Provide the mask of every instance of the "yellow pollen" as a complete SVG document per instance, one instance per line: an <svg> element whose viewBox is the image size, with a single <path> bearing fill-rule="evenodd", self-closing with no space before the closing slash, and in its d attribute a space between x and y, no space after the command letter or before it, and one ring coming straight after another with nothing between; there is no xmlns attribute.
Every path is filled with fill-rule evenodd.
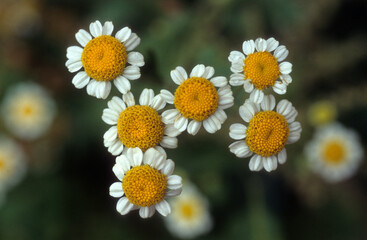
<svg viewBox="0 0 367 240"><path fill-rule="evenodd" d="M322 155L323 153L323 159L328 163L337 165L338 164L342 163L345 158L345 149L343 145L338 141L333 141L329 142L324 145Z"/></svg>
<svg viewBox="0 0 367 240"><path fill-rule="evenodd" d="M246 133L246 142L250 150L255 153L261 156L265 157L277 154L283 149L288 139L289 133L289 127L287 122L285 118L280 114L276 112L272 111L266 111L257 113L250 121Z"/></svg>
<svg viewBox="0 0 367 240"><path fill-rule="evenodd" d="M202 121L206 119L216 111L218 107L218 94L216 89L212 83L208 80L204 78L193 77L184 81L176 90L174 100L174 104L176 108L184 117L196 120L197 121Z"/></svg>
<svg viewBox="0 0 367 240"><path fill-rule="evenodd" d="M123 73L127 59L127 55L125 46L119 41L115 38L111 36L106 35L102 35L89 41L84 48L81 59L85 72L92 78L98 81L110 81L114 79Z"/></svg>
<svg viewBox="0 0 367 240"><path fill-rule="evenodd" d="M167 187L167 177L163 174L148 165L138 166L134 167L127 172L123 179L122 183L122 187L125 194L129 201L135 205L143 207L148 207L154 205L158 203L164 199Z"/></svg>
<svg viewBox="0 0 367 240"><path fill-rule="evenodd" d="M164 124L161 119L161 117L152 107L146 106L135 105L130 107L129 107L122 111L119 117L117 125L117 129L119 138L123 145L129 148L133 148L138 147L144 152L148 149L157 145L161 142L164 134Z"/></svg>
<svg viewBox="0 0 367 240"><path fill-rule="evenodd" d="M250 54L245 58L244 63L244 71L245 79L251 79L252 84L258 89L262 90L266 88L274 85L277 78L279 78L280 74L279 66L276 59L273 55L268 52L258 52Z"/></svg>

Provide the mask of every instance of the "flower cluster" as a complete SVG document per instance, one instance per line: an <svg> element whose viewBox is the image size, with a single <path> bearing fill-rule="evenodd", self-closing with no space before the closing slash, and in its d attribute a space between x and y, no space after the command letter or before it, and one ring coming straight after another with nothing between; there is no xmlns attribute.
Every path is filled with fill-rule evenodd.
<svg viewBox="0 0 367 240"><path fill-rule="evenodd" d="M117 156L113 171L119 181L112 184L110 188L110 195L118 198L117 211L123 215L135 209L139 209L139 215L143 218L151 217L157 211L165 217L171 212L170 204L164 199L179 195L182 190L182 178L173 174L175 163L166 156L165 148L173 149L178 146L178 136L186 130L188 134L196 135L202 127L208 132L212 134L220 130L227 117L225 110L234 105L234 97L230 85L235 86L243 85L246 92L250 94L249 98L240 108L240 116L248 123L248 127L241 124L233 124L230 129L230 136L239 141L230 145L230 151L235 153L238 157L252 157L250 161L250 169L256 171L264 168L268 171L276 169L278 163L285 163L287 155L284 146L300 139L301 126L295 119L298 113L289 101L283 100L278 103L275 111L276 101L273 95L264 95L263 91L271 87L277 94L285 94L288 85L293 80L290 76L292 65L284 61L289 51L272 38L265 40L260 38L255 41L251 40L243 42L243 53L236 51L230 53L229 60L232 64L231 69L233 73L228 81L225 76L216 76L214 67L198 64L189 72L179 65L170 72L171 79L178 87L173 91L162 89L157 94L151 89L144 89L137 102L134 97L130 81L140 78L140 67L145 65L142 53L132 51L140 44L140 38L126 26L112 36L114 28L112 22L106 22L102 25L98 20L90 24L89 31L79 30L75 36L80 46L68 47L66 66L71 73L77 72L72 81L76 88L82 88L86 86L88 94L97 98L107 99L111 91L112 81L122 96L112 96L102 114L102 120L111 127L103 134L104 145L112 155Z"/></svg>

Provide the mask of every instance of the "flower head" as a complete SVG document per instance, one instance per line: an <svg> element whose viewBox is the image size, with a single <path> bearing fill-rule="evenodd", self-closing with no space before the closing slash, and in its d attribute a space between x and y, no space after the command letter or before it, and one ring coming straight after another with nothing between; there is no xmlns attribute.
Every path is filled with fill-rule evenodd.
<svg viewBox="0 0 367 240"><path fill-rule="evenodd" d="M25 164L25 158L22 150L15 142L8 138L0 134L0 194L20 181L24 175L26 167Z"/></svg>
<svg viewBox="0 0 367 240"><path fill-rule="evenodd" d="M152 217L156 209L161 215L166 216L171 213L171 207L165 198L179 195L182 190L182 181L181 177L172 174L174 170L174 161L167 159L164 151L159 151L153 148L148 149L144 154L140 148L130 148L123 154L116 158L116 163L113 168L113 171L119 180L110 186L110 195L114 197L120 198L116 207L117 211L122 215L124 215L135 209L139 209L139 215L143 218Z"/></svg>
<svg viewBox="0 0 367 240"><path fill-rule="evenodd" d="M353 130L345 129L342 125L334 123L317 129L315 136L311 142L305 148L306 152L305 152L311 168L316 173L322 176L326 180L330 182L337 182L348 178L354 174L359 166L363 156L363 149L359 141L357 134Z"/></svg>
<svg viewBox="0 0 367 240"><path fill-rule="evenodd" d="M278 162L281 164L285 163L287 156L285 145L296 142L300 138L301 130L301 123L294 121L298 113L288 100L281 100L276 107L276 111L274 111L276 103L273 95L268 95L263 98L261 104L257 104L251 101L247 101L240 107L239 112L242 119L249 124L248 126L238 123L231 125L229 134L232 139L239 140L229 146L231 152L233 152L237 157L244 158L252 156L249 163L250 170L255 171L259 171L263 168L269 172L277 168Z"/></svg>
<svg viewBox="0 0 367 240"><path fill-rule="evenodd" d="M1 109L1 111L5 126L16 136L22 139L31 140L38 138L48 130L55 116L55 102L42 87L33 83L21 83L8 90L5 96Z"/></svg>
<svg viewBox="0 0 367 240"><path fill-rule="evenodd" d="M223 76L213 77L214 73L214 68L209 66L205 67L204 65L200 64L194 67L189 77L184 69L180 66L171 71L171 78L179 86L176 90L174 95L166 90L162 90L161 94L167 103L174 104L175 109L164 111L162 115L164 123L173 124L181 133L187 129L188 133L194 135L198 132L202 125L209 133L213 133L219 130L227 117L224 110L232 106L234 101L230 87L227 83L227 79Z"/></svg>
<svg viewBox="0 0 367 240"><path fill-rule="evenodd" d="M89 25L90 33L82 29L77 32L75 36L78 43L83 47L75 46L68 47L67 52L67 59L66 66L69 71L73 73L79 71L75 76L72 81L76 88L82 88L87 86L87 93L98 98L106 99L111 91L111 80L119 91L124 94L128 92L131 88L129 80L135 80L140 78L140 67L144 66L144 57L138 52L131 51L140 44L140 38L127 27L123 28L116 33L115 37L111 36L114 28L112 22L105 22L103 26L98 20ZM83 67L83 72L79 70Z"/></svg>
<svg viewBox="0 0 367 240"><path fill-rule="evenodd" d="M279 46L279 42L273 38L266 39L259 38L255 40L244 41L242 46L243 52L235 51L231 52L228 58L231 63L231 70L233 73L230 77L230 84L233 86L238 86L243 85L246 92L250 94L250 100L256 103L260 103L264 96L263 90L272 87L274 91L279 94L285 94L286 92L287 85L293 81L290 75L292 68L292 64L288 62L282 62L288 55L289 52L284 45Z"/></svg>
<svg viewBox="0 0 367 240"><path fill-rule="evenodd" d="M325 101L318 101L311 105L308 111L308 118L311 124L315 126L323 126L333 122L335 119L337 115L337 110L335 104L329 101L323 100Z"/></svg>
<svg viewBox="0 0 367 240"><path fill-rule="evenodd" d="M177 148L177 136L181 133L175 129L172 124L166 124L162 122L161 117L158 111L162 109L166 104L159 93L155 97L152 89L144 89L141 94L139 100L140 105L135 105L135 100L133 95L130 91L121 98L114 96L108 103L108 108L104 109L102 117L103 121L109 125L113 125L104 135L104 144L113 155L119 155L126 148L133 148L138 147L144 152L149 148L156 147L159 145L166 148Z"/></svg>
<svg viewBox="0 0 367 240"><path fill-rule="evenodd" d="M212 227L212 219L210 215L209 209L209 205L207 199L197 190L195 186L190 183L185 182L183 186L183 190L180 196L170 200L169 202L172 208L172 214L171 214L165 218L165 222L168 229L174 236L184 239L194 238L198 236L206 233L210 231Z"/></svg>

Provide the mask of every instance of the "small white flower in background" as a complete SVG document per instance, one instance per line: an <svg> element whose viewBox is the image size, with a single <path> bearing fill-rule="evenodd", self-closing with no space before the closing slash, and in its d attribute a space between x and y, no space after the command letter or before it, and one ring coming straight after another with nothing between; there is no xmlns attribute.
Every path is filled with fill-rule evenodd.
<svg viewBox="0 0 367 240"><path fill-rule="evenodd" d="M174 95L166 90L162 90L161 94L167 103L174 104L175 109L167 110L162 113L162 121L168 124L173 124L181 133L187 129L189 134L196 135L202 125L210 133L214 133L219 130L224 122L227 118L227 116L224 110L232 106L234 100L230 86L228 84L226 77L221 76L213 77L214 73L214 68L209 66L205 67L204 65L200 64L194 67L189 77L184 69L179 66L175 69L171 71L171 78L178 86ZM216 87L220 88L217 91Z"/></svg>
<svg viewBox="0 0 367 240"><path fill-rule="evenodd" d="M230 77L230 84L233 86L239 86L243 85L245 91L250 94L250 100L256 103L260 103L264 96L263 90L272 87L274 91L279 94L285 94L287 89L287 85L293 81L290 75L292 68L292 63L282 61L288 56L289 51L282 45L279 46L279 42L273 38L266 39L259 38L255 40L244 41L242 47L243 52L236 51L232 51L227 59L231 62L231 70L233 73Z"/></svg>
<svg viewBox="0 0 367 240"><path fill-rule="evenodd" d="M46 91L43 87L34 83L20 83L12 87L6 92L1 108L1 114L7 129L17 137L26 140L33 140L40 137L48 130L54 119L56 110L55 102Z"/></svg>
<svg viewBox="0 0 367 240"><path fill-rule="evenodd" d="M144 154L139 148L130 148L123 154L116 158L116 163L113 168L113 171L119 180L110 186L110 195L114 197L120 198L116 207L117 211L123 216L133 210L139 209L139 215L143 218L152 217L156 210L162 215L166 216L171 213L171 208L169 204L165 199L168 197L174 197L179 195L182 190L182 178L176 175L172 175L175 165L172 160L166 159L166 155L164 151L159 151L153 148L148 149Z"/></svg>
<svg viewBox="0 0 367 240"><path fill-rule="evenodd" d="M71 73L79 71L74 77L72 81L76 88L80 89L87 86L87 93L98 98L106 99L111 91L111 80L118 90L123 94L127 93L131 88L129 80L135 80L140 78L140 67L144 66L144 58L141 53L133 51L140 43L140 38L127 27L123 28L116 33L115 37L110 36L114 29L112 22L106 21L103 26L98 20L91 23L89 27L90 33L82 29L77 32L75 36L77 41L83 47L75 46L67 47L67 59L66 66ZM83 67L82 71L79 70Z"/></svg>
<svg viewBox="0 0 367 240"><path fill-rule="evenodd" d="M136 105L133 94L129 92L123 95L122 99L115 96L108 102L108 108L103 109L102 120L109 125L113 125L104 135L104 144L113 155L118 155L122 153L124 149L138 147L144 152L151 147L158 148L160 144L163 148L177 148L177 136L181 133L171 125L173 124L164 124L158 111L165 107L166 103L159 94L155 96L153 89L144 89L141 94L139 100L140 105Z"/></svg>
<svg viewBox="0 0 367 240"><path fill-rule="evenodd" d="M23 177L25 173L26 168L25 157L21 148L12 140L0 134L0 194L5 194L5 191L17 184Z"/></svg>
<svg viewBox="0 0 367 240"><path fill-rule="evenodd" d="M229 134L232 139L239 140L233 143L229 146L231 152L238 157L243 158L251 157L249 167L251 171L259 171L263 168L269 172L277 168L278 163L282 164L286 162L287 156L285 145L293 143L299 140L302 129L300 123L294 120L298 114L296 110L288 100L281 100L277 105L273 95L265 95L260 105L248 100L239 109L240 116L249 126L237 123L231 125ZM276 105L276 111L273 110Z"/></svg>
<svg viewBox="0 0 367 240"><path fill-rule="evenodd" d="M168 215L164 220L168 230L170 231L173 236L183 239L191 239L207 233L211 230L213 225L211 216L209 210L209 205L207 199L197 190L195 186L190 183L185 182L183 185L183 190L180 196L173 199L169 200L172 210L172 214Z"/></svg>
<svg viewBox="0 0 367 240"><path fill-rule="evenodd" d="M364 154L357 134L354 130L347 129L340 124L334 123L317 129L314 137L305 148L305 152L311 169L329 182L336 182L344 180L352 176L357 170L360 164Z"/></svg>

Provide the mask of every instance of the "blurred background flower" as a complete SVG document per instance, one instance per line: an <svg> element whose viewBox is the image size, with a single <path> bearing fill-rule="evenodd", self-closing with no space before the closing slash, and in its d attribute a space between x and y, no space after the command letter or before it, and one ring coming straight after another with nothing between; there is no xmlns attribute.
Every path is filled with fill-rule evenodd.
<svg viewBox="0 0 367 240"><path fill-rule="evenodd" d="M354 131L360 136L359 142L365 150L367 139L367 71L367 32L364 22L367 5L366 0L280 0L276 1L222 0L203 1L181 0L72 1L48 0L2 0L0 6L0 105L4 101L6 92L18 83L31 79L46 90L56 103L58 113L49 129L36 140L26 141L15 137L0 118L0 132L20 146L27 160L28 171L23 180L6 192L6 197L0 208L0 239L38 239L144 239L154 236L164 239L175 238L167 230L161 217L156 214L149 220L143 220L136 214L120 215L115 209L116 202L107 192L114 179L111 169L116 160L103 145L103 134L109 129L100 118L107 101L114 96L122 97L115 87L106 100L97 99L75 88L72 83L73 76L65 66L67 47L75 45L75 33L81 28L85 29L95 20L112 21L116 30L128 25L142 40L136 50L144 56L145 65L141 69L141 79L131 82L132 93L137 96L145 88L174 91L175 86L170 77L170 71L178 65L191 70L197 63L214 67L216 76L231 76L229 57L231 50L240 51L243 40L274 37L290 51L286 61L292 62L292 81L283 97L275 96L277 102L284 98L292 102L299 113L297 119L302 125L303 131L299 141L287 147L287 162L272 173L248 171L249 159L238 159L227 147L232 141L229 135L229 125L241 121L237 110L249 95L240 87L233 88L234 106L226 111L228 118L214 135L201 130L195 137L183 132L178 138L178 148L167 150L168 158L174 160L177 167L184 169L191 180L209 201L214 229L196 239L365 239L367 235L367 167L364 155L353 176L337 183L329 183L310 169L304 149L318 129L309 120L309 108L318 101L328 101L335 107L337 114L333 120Z"/></svg>

